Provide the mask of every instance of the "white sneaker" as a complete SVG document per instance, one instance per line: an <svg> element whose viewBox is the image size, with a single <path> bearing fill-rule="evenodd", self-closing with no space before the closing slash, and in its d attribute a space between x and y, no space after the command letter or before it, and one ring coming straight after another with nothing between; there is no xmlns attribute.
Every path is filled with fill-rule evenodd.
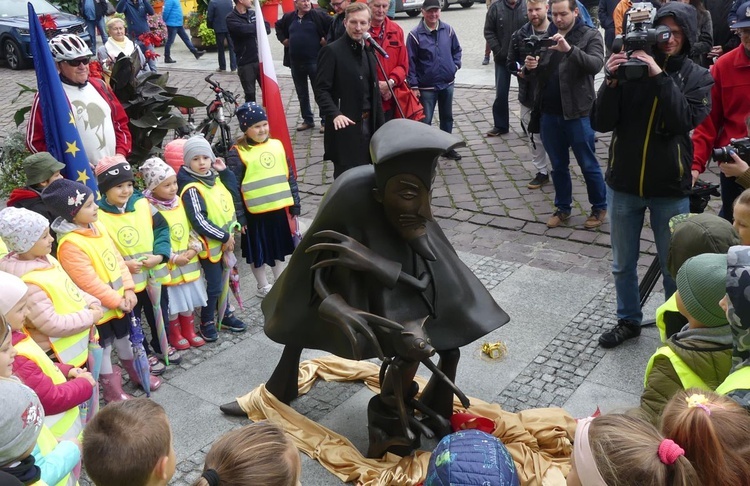
<svg viewBox="0 0 750 486"><path fill-rule="evenodd" d="M262 287L258 286L257 289L256 295L261 298L264 298L270 291L272 287L272 284L266 284L268 285Z"/></svg>

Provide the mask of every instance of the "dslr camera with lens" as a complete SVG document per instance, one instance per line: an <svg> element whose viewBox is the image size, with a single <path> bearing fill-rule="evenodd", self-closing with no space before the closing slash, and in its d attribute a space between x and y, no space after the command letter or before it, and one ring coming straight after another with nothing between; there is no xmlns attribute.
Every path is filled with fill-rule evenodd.
<svg viewBox="0 0 750 486"><path fill-rule="evenodd" d="M734 161L730 155L730 151L734 150L740 158L750 163L750 137L746 137L739 139L731 139L729 145L712 150L713 159L719 163L730 163Z"/></svg>
<svg viewBox="0 0 750 486"><path fill-rule="evenodd" d="M540 55L542 51L557 44L557 41L548 38L545 36L532 35L522 40L522 47L524 55L535 57Z"/></svg>
<svg viewBox="0 0 750 486"><path fill-rule="evenodd" d="M665 43L671 38L671 30L665 26L653 27L653 22L656 12L655 8L649 3L634 3L627 13L627 17L625 35L616 36L612 44L612 53L618 53L625 50L629 59L617 68L617 78L622 81L633 81L648 78L648 65L639 59L631 59L630 55L635 51L640 49L652 55L651 47Z"/></svg>

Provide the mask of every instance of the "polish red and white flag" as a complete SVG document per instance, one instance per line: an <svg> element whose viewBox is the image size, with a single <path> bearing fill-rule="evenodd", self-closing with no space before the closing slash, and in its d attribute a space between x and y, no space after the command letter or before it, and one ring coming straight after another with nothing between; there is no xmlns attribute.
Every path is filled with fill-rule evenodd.
<svg viewBox="0 0 750 486"><path fill-rule="evenodd" d="M268 116L270 136L281 141L290 162L291 169L296 178L297 172L296 165L284 108L277 79L264 19L260 6L259 0L255 0L254 7L256 15L257 41L260 65L262 98L264 107Z"/></svg>

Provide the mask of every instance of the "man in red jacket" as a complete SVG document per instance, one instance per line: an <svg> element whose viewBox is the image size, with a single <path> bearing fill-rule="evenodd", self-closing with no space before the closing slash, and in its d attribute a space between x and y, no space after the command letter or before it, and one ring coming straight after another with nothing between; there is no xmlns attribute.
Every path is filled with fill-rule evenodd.
<svg viewBox="0 0 750 486"><path fill-rule="evenodd" d="M371 25L369 32L374 40L384 49L389 56L387 59L378 54L376 56L387 75L387 80L378 67L377 77L385 117L385 121L401 117L398 112L389 85L395 91L399 88L405 88L405 81L408 70L408 52L404 40L404 34L402 28L394 21L387 18L387 13L389 6L389 0L369 0L368 2L372 15Z"/></svg>
<svg viewBox="0 0 750 486"><path fill-rule="evenodd" d="M713 148L725 147L732 138L742 138L748 135L745 122L750 113L750 2L745 2L738 10L738 21L732 26L740 35L741 45L717 59L711 71L714 82L711 93L712 107L710 114L695 130L692 136L694 151L692 167L693 182L705 169ZM722 170L720 177L722 200L722 209L720 215L729 221L733 221L733 202L744 189L733 177L726 177Z"/></svg>
<svg viewBox="0 0 750 486"><path fill-rule="evenodd" d="M95 167L103 157L118 154L126 156L131 152L132 140L128 125L129 119L124 109L110 88L100 79L89 79L89 61L93 54L84 41L74 34L61 34L50 40L50 47L59 72L63 87L74 114L76 126L85 152L91 166ZM37 92L32 104L30 121L27 127L26 144L32 153L47 151L46 141L44 135L41 109Z"/></svg>

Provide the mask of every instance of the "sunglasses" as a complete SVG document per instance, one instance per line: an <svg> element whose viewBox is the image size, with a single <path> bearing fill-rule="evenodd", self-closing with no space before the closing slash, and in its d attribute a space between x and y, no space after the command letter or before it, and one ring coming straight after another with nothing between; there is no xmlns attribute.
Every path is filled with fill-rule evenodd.
<svg viewBox="0 0 750 486"><path fill-rule="evenodd" d="M90 58L83 58L81 59L69 60L65 61L69 66L73 67L77 67L82 64L87 65L89 64L90 60Z"/></svg>

